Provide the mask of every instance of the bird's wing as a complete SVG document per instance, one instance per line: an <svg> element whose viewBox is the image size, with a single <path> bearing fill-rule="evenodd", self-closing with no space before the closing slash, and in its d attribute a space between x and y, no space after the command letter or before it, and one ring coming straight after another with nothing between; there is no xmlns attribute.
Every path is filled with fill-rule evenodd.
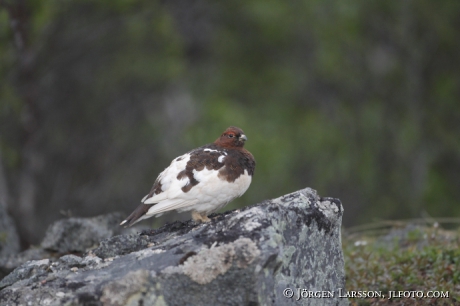
<svg viewBox="0 0 460 306"><path fill-rule="evenodd" d="M151 216L163 213L172 210L179 209L194 205L198 202L198 199L192 199L176 198L174 199L168 199L164 200L153 206L144 204L145 205L150 207L148 211L146 212L145 217L147 218Z"/></svg>
<svg viewBox="0 0 460 306"><path fill-rule="evenodd" d="M193 168L186 170L184 175L186 179L187 184L182 184L181 192L177 193L175 197L166 199L159 202L151 207L146 214L150 216L172 210L184 211L196 208L195 204L199 206L199 210L208 211L213 211L237 197L241 196L247 189L251 182L251 175L249 175L247 170L243 170L243 173L233 180L236 175L234 173L237 169L229 170L223 165L219 170L206 167L200 168ZM143 204L148 204L150 199L146 199ZM193 157L191 162L193 164Z"/></svg>
<svg viewBox="0 0 460 306"><path fill-rule="evenodd" d="M166 200L175 198L182 192L181 188L189 182L184 179L177 179L178 174L185 169L187 163L190 159L190 154L187 153L174 159L168 167L162 172L158 176L150 192L141 200L141 204L120 224L130 226L142 220L151 216L151 215L146 216L146 213L156 204Z"/></svg>
<svg viewBox="0 0 460 306"><path fill-rule="evenodd" d="M162 172L160 174L156 180L149 194L144 197L141 201L144 204L154 204L170 199L174 199L184 192L183 191L182 188L190 183L188 177L183 177L179 174L184 171L191 157L190 153L187 153L174 159L168 167Z"/></svg>
<svg viewBox="0 0 460 306"><path fill-rule="evenodd" d="M197 148L173 160L168 168L161 173L155 182L150 193L141 202L145 204L155 204L168 199L170 200L179 198L186 201L195 199L196 194L190 192L195 186L201 183L206 184L208 179L196 176L196 172L200 172L205 169L208 170L218 170L224 166L224 158L227 154L226 150L219 149L213 144Z"/></svg>

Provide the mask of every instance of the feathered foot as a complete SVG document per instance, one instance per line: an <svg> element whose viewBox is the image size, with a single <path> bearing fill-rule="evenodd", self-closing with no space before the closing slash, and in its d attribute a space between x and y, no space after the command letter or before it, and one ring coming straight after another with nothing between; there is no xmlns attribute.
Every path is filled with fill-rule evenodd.
<svg viewBox="0 0 460 306"><path fill-rule="evenodd" d="M200 213L193 211L192 214L192 219L196 222L203 222L201 223L209 222L212 220L208 218L206 212Z"/></svg>

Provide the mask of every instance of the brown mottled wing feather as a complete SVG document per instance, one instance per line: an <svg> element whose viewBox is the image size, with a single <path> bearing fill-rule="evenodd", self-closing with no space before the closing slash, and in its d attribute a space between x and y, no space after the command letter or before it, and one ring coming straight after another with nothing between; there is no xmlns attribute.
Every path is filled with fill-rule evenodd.
<svg viewBox="0 0 460 306"><path fill-rule="evenodd" d="M223 167L225 165L217 160L222 154L222 148L221 148L214 144L209 144L191 151L187 153L190 154L190 159L187 164L185 169L178 174L177 179L179 180L188 177L189 183L183 187L182 186L182 191L185 193L189 192L193 187L199 184L194 175L194 171L201 171L205 168L208 170L217 170ZM206 149L211 150L206 152Z"/></svg>
<svg viewBox="0 0 460 306"><path fill-rule="evenodd" d="M162 185L160 181L160 178L157 178L151 189L151 190L148 195L145 199L145 200L153 196L154 195L158 194L162 192Z"/></svg>

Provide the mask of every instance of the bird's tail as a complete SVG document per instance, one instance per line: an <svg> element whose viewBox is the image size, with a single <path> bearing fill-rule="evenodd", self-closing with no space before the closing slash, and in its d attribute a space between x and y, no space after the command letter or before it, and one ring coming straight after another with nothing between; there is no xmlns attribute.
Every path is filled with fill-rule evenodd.
<svg viewBox="0 0 460 306"><path fill-rule="evenodd" d="M145 218L145 215L152 206L141 203L125 220L120 223L120 225L127 227L129 227Z"/></svg>

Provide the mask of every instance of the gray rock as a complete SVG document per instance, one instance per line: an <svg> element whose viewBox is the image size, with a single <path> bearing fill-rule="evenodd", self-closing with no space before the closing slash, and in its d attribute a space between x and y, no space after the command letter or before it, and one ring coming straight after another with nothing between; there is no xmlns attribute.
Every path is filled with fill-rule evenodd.
<svg viewBox="0 0 460 306"><path fill-rule="evenodd" d="M87 249L98 245L101 240L108 238L120 233L121 229L118 225L123 219L123 215L118 212L109 214L103 215L92 218L70 218L57 221L49 227L41 244L41 247L46 250L56 252L63 254L71 252L85 252Z"/></svg>
<svg viewBox="0 0 460 306"><path fill-rule="evenodd" d="M47 270L51 263L49 259L44 259L42 260L35 260L29 261L23 265L22 265L15 269L15 270L0 281L0 288L3 288L9 286L22 280L27 280L27 284L31 284L36 280L38 276L47 274Z"/></svg>
<svg viewBox="0 0 460 306"><path fill-rule="evenodd" d="M19 253L9 252L0 257L0 279L4 277L18 267L31 260L39 260L47 258L52 258L69 253L84 253L90 248L98 246L99 242L102 240L122 232L129 232L119 227L119 224L123 217L122 213L111 213L91 218L72 218L60 220L52 224L47 231L41 246L32 248Z"/></svg>
<svg viewBox="0 0 460 306"><path fill-rule="evenodd" d="M92 251L97 256L103 259L119 255L123 255L144 249L149 245L149 238L145 235L132 234L130 235L122 235L113 237L105 240L101 242L99 247Z"/></svg>
<svg viewBox="0 0 460 306"><path fill-rule="evenodd" d="M107 239L83 258L65 256L52 263L30 262L16 269L1 282L0 305L211 305L347 305L348 301L339 297L338 290L344 288L344 265L341 247L340 231L343 209L339 200L327 198L319 198L314 190L308 188L279 198L263 202L255 206L211 216L212 221L205 224L197 224L192 221L172 223L156 230L145 231L138 235L122 235ZM302 298L297 302L297 293L300 288L313 293L324 291L327 298ZM286 288L292 289L294 296L289 298L282 295Z"/></svg>
<svg viewBox="0 0 460 306"><path fill-rule="evenodd" d="M74 255L66 255L59 258L58 263L60 264L56 265L60 268L58 269L64 270L74 268L80 268L85 266L85 265L82 258L78 256Z"/></svg>
<svg viewBox="0 0 460 306"><path fill-rule="evenodd" d="M16 262L17 255L20 250L20 245L19 236L16 229L13 219L8 214L5 201L1 199L2 197L0 194L0 279L2 278L12 271L12 270L19 265L12 266ZM0 169L1 167L1 161L0 163ZM2 188L0 187L0 193Z"/></svg>
<svg viewBox="0 0 460 306"><path fill-rule="evenodd" d="M31 248L27 250L16 254L12 254L12 255L0 258L0 279L4 277L10 273L16 268L31 260L39 260L52 257L50 253L40 248Z"/></svg>

